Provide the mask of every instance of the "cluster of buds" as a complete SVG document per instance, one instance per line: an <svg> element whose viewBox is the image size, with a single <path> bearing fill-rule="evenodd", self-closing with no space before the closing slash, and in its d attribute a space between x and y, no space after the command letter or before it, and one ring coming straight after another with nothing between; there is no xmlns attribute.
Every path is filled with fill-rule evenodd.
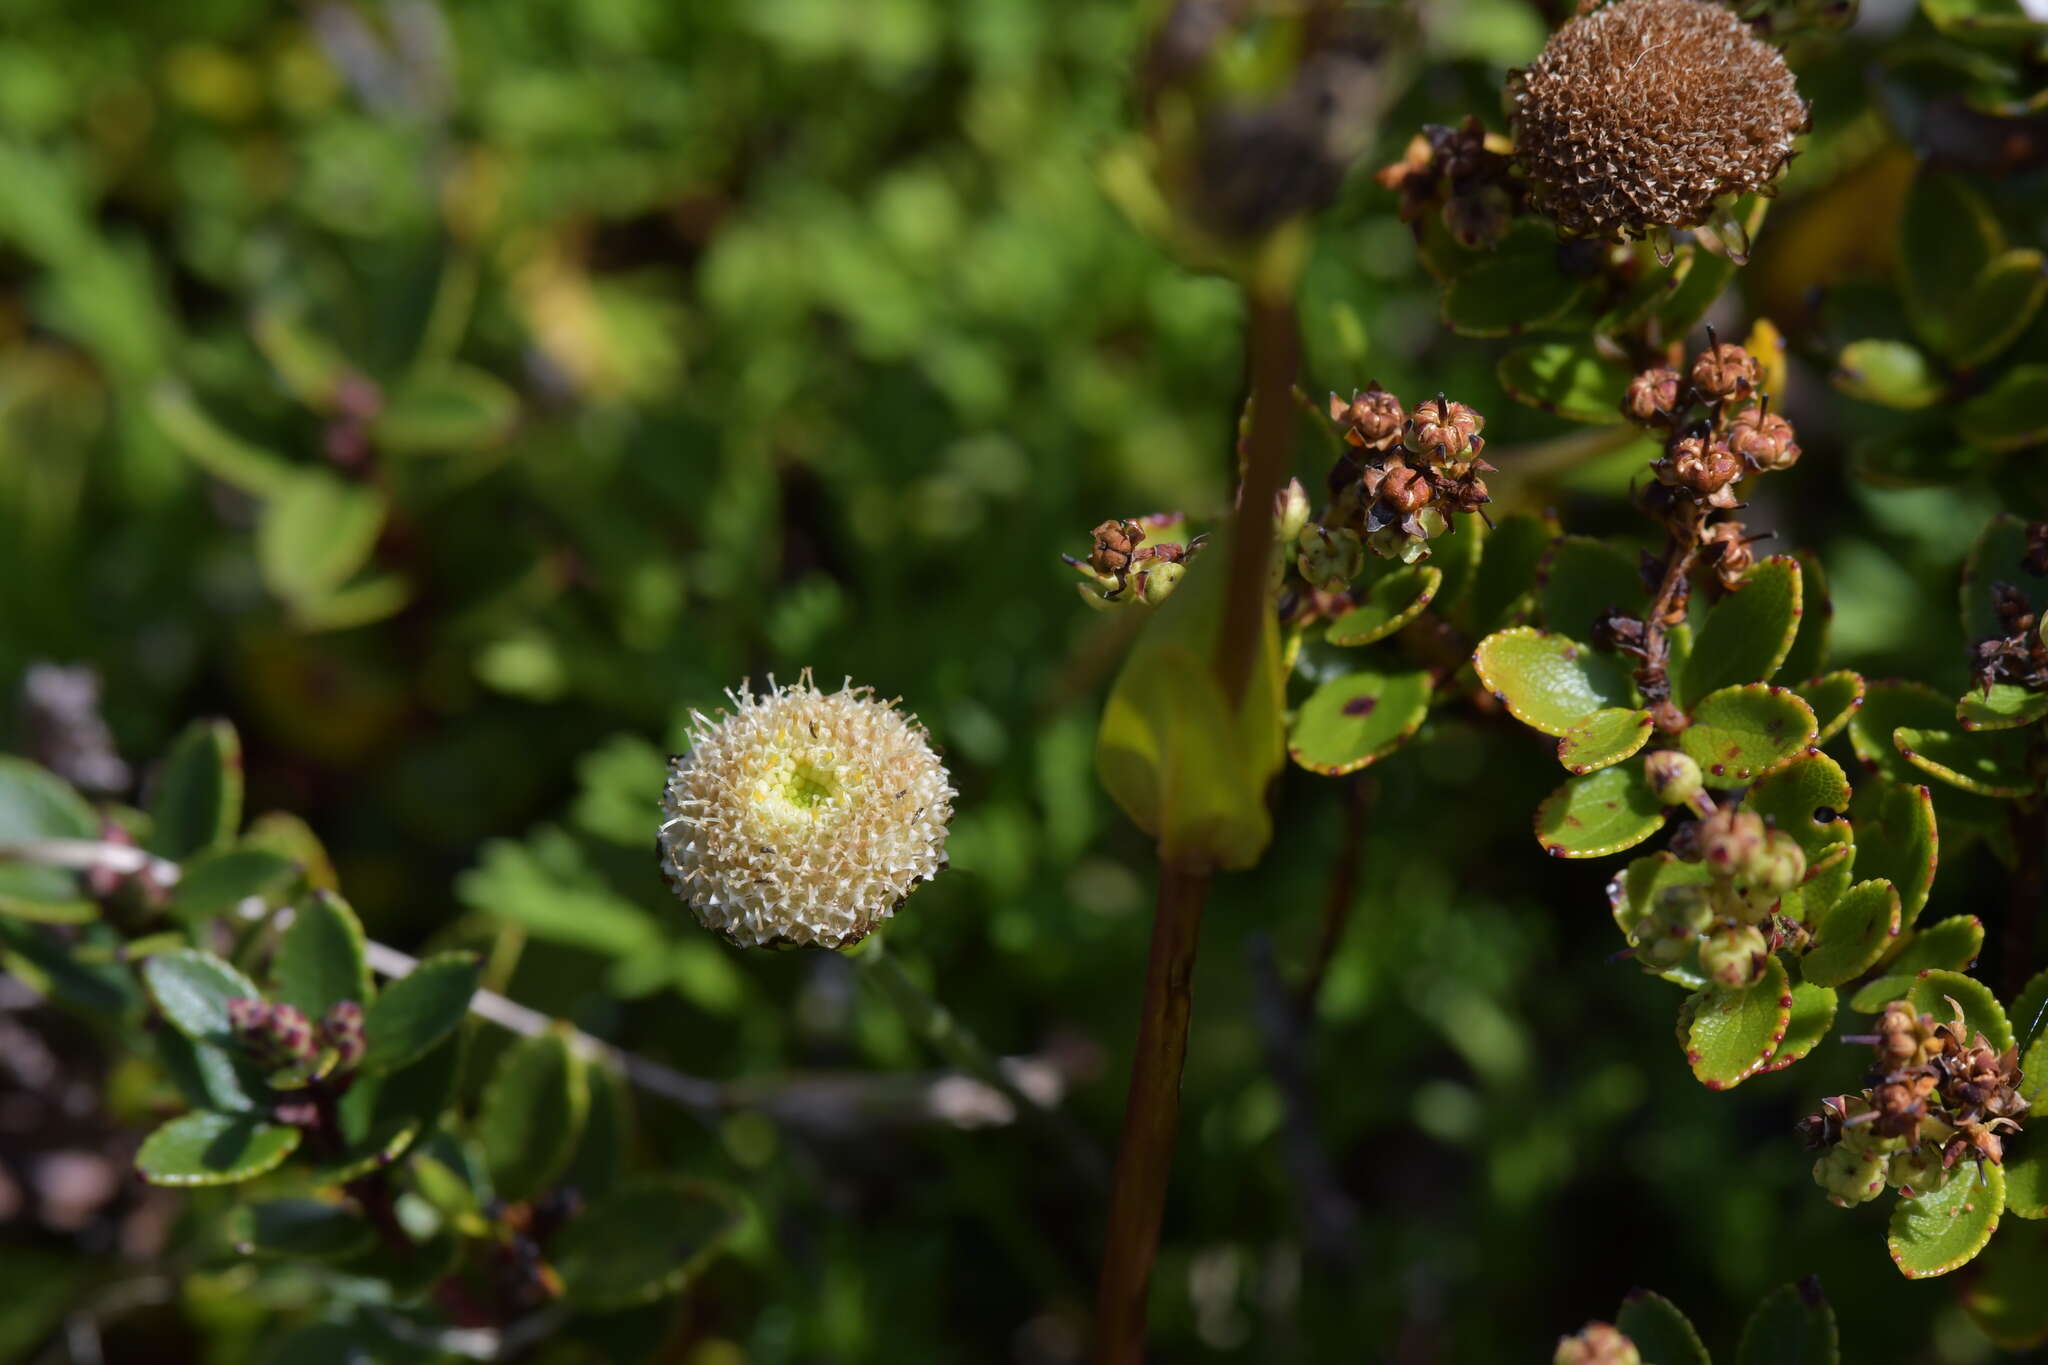
<svg viewBox="0 0 2048 1365"><path fill-rule="evenodd" d="M1495 468L1483 458L1485 418L1465 404L1449 401L1441 394L1406 410L1397 397L1375 383L1347 399L1331 393L1328 412L1341 431L1346 450L1333 466L1328 481L1329 500L1320 527L1331 534L1348 530L1378 556L1413 563L1429 556L1428 541L1450 529L1451 514L1478 512L1490 499L1482 475Z"/></svg>
<svg viewBox="0 0 2048 1365"><path fill-rule="evenodd" d="M1401 221L1418 225L1428 213L1438 213L1447 232L1468 250L1492 246L1505 235L1513 217L1522 209L1522 184L1512 173L1512 143L1504 136L1487 132L1476 116L1468 115L1457 128L1429 124L1410 141L1401 159L1376 173L1379 185L1398 194Z"/></svg>
<svg viewBox="0 0 2048 1365"><path fill-rule="evenodd" d="M1062 554L1062 559L1089 580L1079 586L1083 597L1093 605L1141 603L1154 606L1166 599L1178 584L1187 564L1202 547L1205 537L1197 536L1185 542L1167 541L1145 544L1149 532L1181 523L1180 517L1160 513L1140 520L1116 519L1104 521L1093 529L1093 548L1085 560Z"/></svg>
<svg viewBox="0 0 2048 1365"><path fill-rule="evenodd" d="M1679 828L1670 848L1681 860L1704 865L1707 881L1666 887L1629 932L1634 953L1647 970L1660 972L1677 966L1696 950L1701 973L1720 985L1739 989L1759 979L1770 956L1783 946L1803 947L1806 930L1792 918L1778 913L1784 897L1802 883L1808 871L1804 851L1789 834L1769 828L1757 813L1725 806ZM1697 764L1684 754L1662 750L1645 760L1653 790L1673 804L1704 803Z"/></svg>
<svg viewBox="0 0 2048 1365"><path fill-rule="evenodd" d="M311 1059L316 1053L314 1028L306 1015L295 1006L236 996L226 1003L230 1030L252 1059L265 1068L281 1068Z"/></svg>
<svg viewBox="0 0 2048 1365"><path fill-rule="evenodd" d="M2025 593L2010 583L1997 582L1992 585L1992 601L2002 634L1976 643L1971 660L1975 681L1987 694L1995 683L2013 684L2034 692L2048 690L2048 646L2044 646L2040 618ZM2035 532L2043 532L2043 550L2048 553L2048 523L2037 523L2029 529L2030 546L2028 564L2031 569Z"/></svg>
<svg viewBox="0 0 2048 1365"><path fill-rule="evenodd" d="M1630 1339L1611 1324L1597 1321L1589 1323L1577 1333L1560 1339L1553 1358L1554 1365L1640 1365L1641 1357L1637 1348Z"/></svg>
<svg viewBox="0 0 2048 1365"><path fill-rule="evenodd" d="M307 1062L324 1052L333 1051L337 1070L352 1070L365 1052L363 1007L352 1001L338 1002L325 1013L316 1026L297 1006L237 996L226 1003L231 1033L256 1063L274 1070Z"/></svg>
<svg viewBox="0 0 2048 1365"><path fill-rule="evenodd" d="M1954 1019L1943 1023L1900 1000L1888 1004L1875 1034L1845 1039L1871 1045L1877 1059L1868 1086L1859 1094L1824 1099L1821 1112L1802 1120L1799 1128L1809 1147L1823 1149L1813 1174L1833 1202L1845 1208L1875 1198L1888 1184L1909 1198L1941 1190L1964 1160L2002 1164L2004 1138L2017 1131L2030 1103L2019 1093L2021 1078L2013 1046L1996 1052L1982 1032L1971 1034L1960 1006L1950 999Z"/></svg>

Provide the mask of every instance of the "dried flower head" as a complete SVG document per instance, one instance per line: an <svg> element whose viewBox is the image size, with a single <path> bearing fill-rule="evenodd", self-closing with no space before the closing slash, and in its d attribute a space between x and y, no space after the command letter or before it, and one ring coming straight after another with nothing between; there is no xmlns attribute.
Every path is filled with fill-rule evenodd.
<svg viewBox="0 0 2048 1365"><path fill-rule="evenodd" d="M1807 109L1780 54L1754 36L1734 13L1711 0L1616 0L1562 27L1511 88L1517 148L1538 206L1569 233L1614 238L1644 235L1656 227L1691 227L1707 224L1719 199L1768 187L1791 156L1793 139L1807 124Z"/></svg>
<svg viewBox="0 0 2048 1365"><path fill-rule="evenodd" d="M671 761L659 838L663 872L705 925L741 947L785 943L840 947L863 939L915 889L945 866L944 847L955 793L924 729L911 717L849 683L831 695L817 690L807 669L799 681L756 697L745 687L728 694L737 710L714 718L694 713L691 751Z"/></svg>

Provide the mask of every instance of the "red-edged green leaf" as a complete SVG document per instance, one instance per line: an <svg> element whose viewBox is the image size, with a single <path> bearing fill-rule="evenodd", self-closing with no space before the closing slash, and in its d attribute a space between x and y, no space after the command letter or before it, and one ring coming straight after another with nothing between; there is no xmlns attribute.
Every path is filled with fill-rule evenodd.
<svg viewBox="0 0 2048 1365"><path fill-rule="evenodd" d="M1636 1347L1640 1358L1648 1365L1710 1365L1709 1356L1699 1336L1685 1315L1667 1299L1653 1292L1637 1289L1628 1293L1616 1317L1615 1325Z"/></svg>
<svg viewBox="0 0 2048 1365"><path fill-rule="evenodd" d="M2033 692L2014 684L1998 683L1987 690L1974 688L1959 699L1956 708L1957 722L1963 730L2000 730L2029 726L2048 714L2048 692Z"/></svg>
<svg viewBox="0 0 2048 1365"><path fill-rule="evenodd" d="M1817 678L1825 671L1833 614L1828 582L1818 557L1809 551L1801 551L1794 556L1801 569L1801 614L1792 647L1780 666L1779 675L1787 681Z"/></svg>
<svg viewBox="0 0 2048 1365"><path fill-rule="evenodd" d="M1866 691L1865 681L1860 674L1849 670L1839 670L1814 679L1794 689L1815 713L1819 728L1815 744L1825 745L1846 727L1854 710L1862 704Z"/></svg>
<svg viewBox="0 0 2048 1365"><path fill-rule="evenodd" d="M1800 624L1802 609L1802 577L1798 562L1787 556L1773 556L1755 565L1743 579L1740 588L1711 607L1682 672L1676 680L1675 699L1689 713L1700 700L1717 689L1771 679L1788 654Z"/></svg>
<svg viewBox="0 0 2048 1365"><path fill-rule="evenodd" d="M1474 654L1474 665L1482 684L1499 697L1517 719L1544 734L1563 738L1601 712L1629 706L1633 696L1625 668L1615 659L1563 636L1524 626L1496 633L1483 640Z"/></svg>
<svg viewBox="0 0 2048 1365"><path fill-rule="evenodd" d="M1649 789L1641 764L1625 763L1570 779L1539 804L1534 826L1539 843L1554 856L1577 858L1603 856L1640 844L1664 824L1665 810Z"/></svg>
<svg viewBox="0 0 2048 1365"><path fill-rule="evenodd" d="M1835 1365L1839 1358L1839 1335L1834 1313L1823 1293L1816 1275L1797 1283L1782 1286L1765 1297L1746 1323L1738 1350L1737 1365Z"/></svg>
<svg viewBox="0 0 2048 1365"><path fill-rule="evenodd" d="M580 1308L602 1311L646 1303L681 1290L694 1272L718 1252L741 1222L742 1210L734 1194L715 1186L666 1176L639 1179L598 1201L566 1227L550 1251L570 1301Z"/></svg>
<svg viewBox="0 0 2048 1365"><path fill-rule="evenodd" d="M1520 347L1505 354L1497 364L1496 375L1503 390L1516 400L1575 422L1602 425L1621 422L1620 403L1633 372L1626 365L1606 359L1590 341L1559 341Z"/></svg>
<svg viewBox="0 0 2048 1365"><path fill-rule="evenodd" d="M1802 979L1817 985L1839 986L1856 978L1876 964L1899 929L1900 910L1897 893L1888 881L1868 880L1851 887L1827 911L1816 932L1814 942L1801 961Z"/></svg>
<svg viewBox="0 0 2048 1365"><path fill-rule="evenodd" d="M2048 585L2026 572L2022 563L2028 552L2027 521L2008 513L1995 516L1980 533L1967 556L1959 587L1959 602L1965 640L1969 645L2006 635L1993 601L1993 585L2003 583L2019 592L2037 613L2048 606ZM1943 721L1914 717L1899 719L1896 723L1939 729Z"/></svg>
<svg viewBox="0 0 2048 1365"><path fill-rule="evenodd" d="M152 818L151 851L178 860L231 840L240 820L244 784L240 741L232 726L222 720L194 722L176 739L155 777L149 808Z"/></svg>
<svg viewBox="0 0 2048 1365"><path fill-rule="evenodd" d="M1330 623L1325 635L1329 643L1340 646L1362 646L1388 637L1409 623L1431 603L1442 584L1442 570L1427 563L1399 568L1375 580L1364 591L1363 600Z"/></svg>
<svg viewBox="0 0 2048 1365"><path fill-rule="evenodd" d="M1923 969L1905 997L1913 1008L1942 1022L1952 1019L1957 1005L1962 1009L1966 1027L1973 1036L1980 1033L1987 1038L1993 1051L2000 1051L2014 1044L2013 1032L2004 1010L1991 990L1977 979L1956 971L1944 969Z"/></svg>
<svg viewBox="0 0 2048 1365"><path fill-rule="evenodd" d="M1804 700L1788 689L1762 682L1721 688L1697 701L1689 710L1691 724L1677 736L1680 748L1699 763L1708 786L1733 787L1747 784L1792 762L1814 745L1819 729L1813 712Z"/></svg>
<svg viewBox="0 0 2048 1365"><path fill-rule="evenodd" d="M1574 774L1584 774L1612 765L1641 751L1655 728L1648 710L1629 708L1616 708L1596 712L1568 729L1559 740L1557 751L1560 763Z"/></svg>
<svg viewBox="0 0 2048 1365"><path fill-rule="evenodd" d="M1830 377L1834 387L1851 398L1900 410L1924 409L1941 400L1948 388L1947 377L1923 350L1909 342L1887 338L1868 338L1849 343L1841 351Z"/></svg>
<svg viewBox="0 0 2048 1365"><path fill-rule="evenodd" d="M1766 961L1764 973L1754 982L1738 990L1716 985L1699 992L1686 1038L1686 1057L1695 1077L1710 1089L1728 1089L1762 1069L1786 1037L1794 1001L1788 976L1781 961L1774 956Z"/></svg>
<svg viewBox="0 0 2048 1365"><path fill-rule="evenodd" d="M1905 998L1921 971L1935 968L1962 971L1974 963L1984 940L1983 924L1975 915L1943 919L1916 931L1907 931L1895 954L1880 961L1881 974L1857 990L1850 1002L1851 1008L1864 1013L1880 1012L1889 1001Z"/></svg>
<svg viewBox="0 0 2048 1365"><path fill-rule="evenodd" d="M1984 1252L1963 1293L1963 1304L1976 1324L1992 1342L2009 1352L2028 1351L2048 1342L2048 1294L2041 1291L2048 1282L2048 1224L2009 1224ZM2011 1204L2013 1181L2009 1172L2007 1199Z"/></svg>
<svg viewBox="0 0 2048 1365"><path fill-rule="evenodd" d="M1998 1166L1982 1161L1953 1172L1943 1188L1919 1197L1899 1199L1892 1210L1886 1242L1895 1264L1907 1278L1928 1278L1948 1273L1968 1263L1982 1251L1999 1224L2004 1202L2004 1175Z"/></svg>
<svg viewBox="0 0 2048 1365"><path fill-rule="evenodd" d="M1893 732L1893 745L1907 762L1955 787L1983 796L2016 799L2030 794L2038 787L2028 768L2029 750L2027 738L2017 730L1965 732L1955 730L1900 727Z"/></svg>
<svg viewBox="0 0 2048 1365"><path fill-rule="evenodd" d="M1858 847L1858 869L1868 876L1888 879L1899 892L1903 925L1912 925L1927 901L1938 864L1939 844L1934 803L1928 788L1918 785L1904 785L1875 774L1859 785L1848 808Z"/></svg>
<svg viewBox="0 0 2048 1365"><path fill-rule="evenodd" d="M1838 998L1836 990L1805 981L1792 985L1792 1005L1784 1037L1767 1063L1759 1069L1764 1073L1780 1071L1805 1057L1826 1038L1837 1014Z"/></svg>
<svg viewBox="0 0 2048 1365"><path fill-rule="evenodd" d="M1427 670L1384 672L1369 669L1350 673L1323 684L1299 707L1289 737L1289 753L1297 765L1332 777L1355 771L1388 756L1412 738L1426 717L1432 688Z"/></svg>
<svg viewBox="0 0 2048 1365"><path fill-rule="evenodd" d="M1899 755L1892 741L1895 730L1903 726L1938 729L1954 724L1954 701L1927 685L1912 681L1884 680L1868 682L1864 703L1852 714L1847 729L1853 750L1863 764L1895 782L1911 786L1920 784L1922 776Z"/></svg>
<svg viewBox="0 0 2048 1365"><path fill-rule="evenodd" d="M2015 450L2048 440L2048 364L2019 364L2005 371L1989 389L1963 401L1956 410L1957 428L1968 433L1973 443L1993 451Z"/></svg>
<svg viewBox="0 0 2048 1365"><path fill-rule="evenodd" d="M134 1161L139 1174L152 1184L171 1186L198 1186L236 1183L254 1178L278 1166L300 1144L300 1128L265 1122L252 1115L192 1112L166 1122L143 1141Z"/></svg>
<svg viewBox="0 0 2048 1365"><path fill-rule="evenodd" d="M1528 602L1541 560L1557 534L1555 526L1542 518L1521 514L1504 518L1483 540L1480 561L1462 614L1477 635L1507 624Z"/></svg>
<svg viewBox="0 0 2048 1365"><path fill-rule="evenodd" d="M2048 1143L2037 1134L2026 1136L2008 1146L2004 1166L2007 1182L2006 1202L2008 1210L2020 1218L2035 1220L2048 1218Z"/></svg>

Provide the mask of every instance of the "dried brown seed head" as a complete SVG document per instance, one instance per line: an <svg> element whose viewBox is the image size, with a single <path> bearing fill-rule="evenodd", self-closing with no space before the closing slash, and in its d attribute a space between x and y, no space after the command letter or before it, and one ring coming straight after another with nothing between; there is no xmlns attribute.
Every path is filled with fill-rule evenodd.
<svg viewBox="0 0 2048 1365"><path fill-rule="evenodd" d="M1690 227L1707 224L1720 197L1762 189L1774 179L1792 154L1792 139L1807 125L1807 109L1780 54L1757 39L1735 14L1710 0L1618 0L1566 24L1511 87L1517 151L1529 175L1533 199L1567 232L1613 238L1642 235L1654 227Z"/></svg>
<svg viewBox="0 0 2048 1365"><path fill-rule="evenodd" d="M1621 410L1627 419L1643 425L1658 425L1677 413L1682 380L1678 372L1665 366L1642 371L1632 379L1625 394Z"/></svg>
<svg viewBox="0 0 2048 1365"><path fill-rule="evenodd" d="M1742 398L1753 392L1759 379L1760 369L1758 362L1746 349L1733 343L1724 342L1711 345L1696 358L1691 371L1692 384L1707 399Z"/></svg>
<svg viewBox="0 0 2048 1365"><path fill-rule="evenodd" d="M1801 453L1791 424L1780 415L1751 406L1738 413L1728 428L1726 439L1729 448L1760 470L1771 471L1787 469L1795 465Z"/></svg>

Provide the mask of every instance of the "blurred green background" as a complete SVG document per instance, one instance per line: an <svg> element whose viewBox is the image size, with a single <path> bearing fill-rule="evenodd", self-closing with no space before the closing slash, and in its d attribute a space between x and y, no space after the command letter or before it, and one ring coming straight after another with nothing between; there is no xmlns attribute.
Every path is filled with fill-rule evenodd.
<svg viewBox="0 0 2048 1365"><path fill-rule="evenodd" d="M1107 1145L1118 1119L1149 920L1151 853L1100 796L1090 765L1095 710L1134 622L1084 609L1061 562L1103 517L1224 508L1241 383L1241 305L1229 282L1189 272L1124 219L1102 182L1128 150L1143 15L1119 0L401 0L0 2L0 690L45 659L95 668L118 749L140 768L189 716L229 715L245 735L252 808L296 811L322 835L372 935L410 950L454 940L489 943L505 991L690 1073L772 1089L813 1073L871 1077L937 1065L833 955L735 953L700 931L663 890L650 849L664 754L724 688L809 667L897 695L931 727L961 788L949 873L905 907L889 943L996 1050L1060 1059L1078 1118ZM1160 1361L1530 1360L1638 1283L1670 1294L1723 1346L1764 1290L1817 1270L1842 1315L1846 1359L1975 1361L1988 1353L1943 1282L1907 1286L1883 1254L1881 1205L1839 1212L1813 1187L1791 1123L1859 1071L1851 1048L1717 1096L1694 1083L1672 1042L1667 988L1617 965L1599 866L1544 860L1525 817L1555 777L1536 741L1445 712L1429 739L1371 773L1357 911L1311 1036L1271 1052L1258 1022L1261 936L1290 980L1307 957L1348 816L1342 788L1291 771L1266 866L1222 881L1205 933L1183 1132L1154 1303ZM734 1179L760 1212L739 1249L700 1281L661 1358L699 1363L1071 1361L1083 1342L1102 1200L1029 1135L839 1110L824 1124L736 1116L711 1132L647 1099L648 1162ZM1490 456L1563 429L1500 395L1492 344L1450 336L1389 195L1369 178L1423 122L1498 116L1500 76L1542 44L1542 7L1522 0L1431 0L1376 147L1320 222L1302 300L1307 387L1447 391L1489 415ZM1809 457L1753 521L1827 557L1841 662L1961 687L1954 567L2000 496L1987 487L1883 491L1849 481L1842 453L1882 418L1848 411L1802 368L1791 401ZM10 1224L0 1259L0 1350L67 1359L46 1337L70 1305L142 1278L163 1291L107 1322L106 1359L245 1361L309 1311L304 1286L138 1234L126 1193L80 1231ZM1818 127L1723 325L1771 310L1804 357L1838 345L1827 304L1889 269L1888 228L1910 169L1871 94L1882 24L1798 55ZM1628 454L1504 489L1581 530L1630 530ZM1968 912L1996 881L1982 852L1945 859L1931 914ZM636 1359L669 1325L640 1323L584 1358ZM1326 453L1304 430L1299 472L1315 488ZM47 1140L7 1129L0 1157Z"/></svg>

